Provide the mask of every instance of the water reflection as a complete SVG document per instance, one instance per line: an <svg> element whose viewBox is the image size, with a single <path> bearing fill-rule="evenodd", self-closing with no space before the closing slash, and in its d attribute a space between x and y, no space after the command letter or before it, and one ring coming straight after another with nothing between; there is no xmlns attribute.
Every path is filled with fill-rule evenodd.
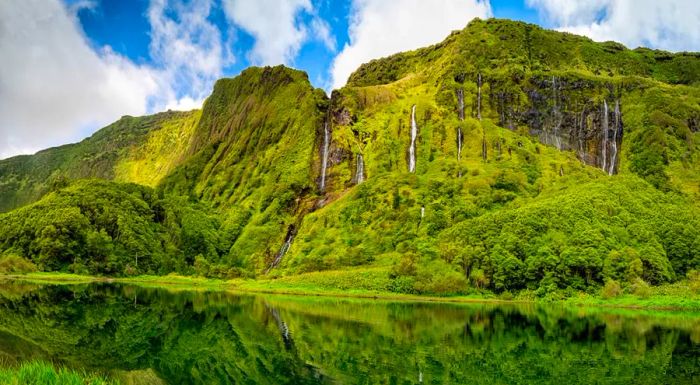
<svg viewBox="0 0 700 385"><path fill-rule="evenodd" d="M113 284L69 286L40 286L28 284L0 283L0 357L5 363L39 358L55 361L74 367L108 371L130 383L206 384L404 384L627 383L659 384L700 383L700 317L692 314L657 313L564 308L553 306L469 305L367 301L347 299L237 295L218 292L177 292Z"/></svg>

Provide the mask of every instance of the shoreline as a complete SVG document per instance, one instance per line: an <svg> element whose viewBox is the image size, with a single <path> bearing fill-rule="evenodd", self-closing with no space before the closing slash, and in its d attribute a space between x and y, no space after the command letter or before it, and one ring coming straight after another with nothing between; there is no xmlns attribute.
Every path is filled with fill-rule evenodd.
<svg viewBox="0 0 700 385"><path fill-rule="evenodd" d="M687 295L695 298L689 298L685 295L653 295L648 298L639 298L628 294L616 298L606 299L596 296L585 295L550 301L533 298L516 298L509 299L499 298L494 294L481 295L439 296L408 294L361 289L344 290L340 289L306 288L301 285L296 286L275 287L275 280L225 280L175 275L165 276L109 277L90 276L61 273L30 273L28 274L0 274L0 280L24 281L29 283L67 285L98 283L118 283L131 284L148 288L162 288L189 291L208 290L235 293L285 295L308 297L351 298L369 300L435 303L509 304L517 305L530 304L548 304L569 306L617 309L693 312L700 314L700 297L688 291Z"/></svg>

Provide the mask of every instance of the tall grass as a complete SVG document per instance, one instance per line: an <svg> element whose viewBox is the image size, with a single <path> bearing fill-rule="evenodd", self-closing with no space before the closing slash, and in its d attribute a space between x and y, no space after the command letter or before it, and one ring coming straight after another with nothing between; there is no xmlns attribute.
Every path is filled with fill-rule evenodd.
<svg viewBox="0 0 700 385"><path fill-rule="evenodd" d="M118 385L117 381L111 380L101 376L84 372L78 372L65 368L56 368L48 363L40 361L33 361L24 363L17 367L10 367L0 368L0 385Z"/></svg>

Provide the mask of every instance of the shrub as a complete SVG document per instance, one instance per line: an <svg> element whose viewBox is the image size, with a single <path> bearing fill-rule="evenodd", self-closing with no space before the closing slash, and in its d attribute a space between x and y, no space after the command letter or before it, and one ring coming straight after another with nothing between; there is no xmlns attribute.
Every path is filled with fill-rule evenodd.
<svg viewBox="0 0 700 385"><path fill-rule="evenodd" d="M463 293L467 287L467 281L463 274L453 270L452 267L442 260L434 260L427 264L419 266L416 275L414 287L417 292L424 294L431 294L442 295Z"/></svg>
<svg viewBox="0 0 700 385"><path fill-rule="evenodd" d="M26 259L14 254L8 254L0 257L0 273L5 274L24 274L37 271L36 265L32 262Z"/></svg>
<svg viewBox="0 0 700 385"><path fill-rule="evenodd" d="M641 278L636 278L631 285L632 293L636 296L640 298L647 298L652 295L652 291L650 285Z"/></svg>
<svg viewBox="0 0 700 385"><path fill-rule="evenodd" d="M622 294L622 289L621 285L617 281L610 279L605 284L601 291L601 296L605 299L609 299L617 297Z"/></svg>
<svg viewBox="0 0 700 385"><path fill-rule="evenodd" d="M136 276L138 273L137 269L133 267L129 264L128 264L124 267L123 274L126 276Z"/></svg>
<svg viewBox="0 0 700 385"><path fill-rule="evenodd" d="M699 294L700 294L700 271L696 270L692 270L687 273L687 277L689 281L689 287L694 293Z"/></svg>

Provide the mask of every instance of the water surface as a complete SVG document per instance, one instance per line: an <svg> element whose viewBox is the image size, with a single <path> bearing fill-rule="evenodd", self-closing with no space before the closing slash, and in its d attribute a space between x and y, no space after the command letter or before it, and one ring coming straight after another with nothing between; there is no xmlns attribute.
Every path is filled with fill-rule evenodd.
<svg viewBox="0 0 700 385"><path fill-rule="evenodd" d="M117 284L96 284L72 286L45 286L8 282L0 283L0 361L8 364L40 358L76 368L106 372L132 384L523 384L527 383L586 384L700 384L700 318L696 314L571 308L558 306L412 303L284 296L259 296L212 292L172 291Z"/></svg>

